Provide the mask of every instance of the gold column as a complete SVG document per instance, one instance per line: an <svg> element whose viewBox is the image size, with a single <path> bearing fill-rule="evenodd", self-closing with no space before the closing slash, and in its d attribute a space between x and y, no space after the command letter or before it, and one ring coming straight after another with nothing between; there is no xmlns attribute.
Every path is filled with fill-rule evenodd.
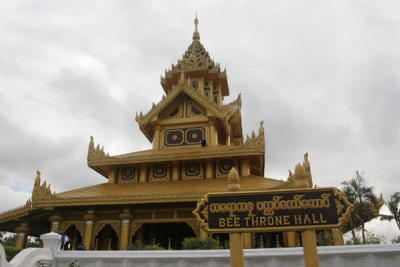
<svg viewBox="0 0 400 267"><path fill-rule="evenodd" d="M26 223L21 223L15 230L16 234L17 232L16 248L23 249L25 245L28 231L29 231L28 224Z"/></svg>
<svg viewBox="0 0 400 267"><path fill-rule="evenodd" d="M252 233L243 233L243 247L246 249L253 248L253 237Z"/></svg>
<svg viewBox="0 0 400 267"><path fill-rule="evenodd" d="M140 168L139 181L140 183L144 183L147 182L148 172L148 165L141 165Z"/></svg>
<svg viewBox="0 0 400 267"><path fill-rule="evenodd" d="M160 126L155 126L155 129L153 137L153 150L160 150Z"/></svg>
<svg viewBox="0 0 400 267"><path fill-rule="evenodd" d="M51 231L58 231L59 229L60 224L61 220L62 219L60 215L56 214L56 215L51 216L50 215L49 220L51 224Z"/></svg>
<svg viewBox="0 0 400 267"><path fill-rule="evenodd" d="M332 229L333 244L337 246L340 245L344 245L344 242L343 233L341 229L342 228L335 228L337 229Z"/></svg>
<svg viewBox="0 0 400 267"><path fill-rule="evenodd" d="M250 176L250 167L249 160L248 158L244 158L240 160L240 171L241 177Z"/></svg>
<svg viewBox="0 0 400 267"><path fill-rule="evenodd" d="M319 262L316 243L316 238L315 231L313 230L307 230L302 232L302 241L304 253L305 266L308 267L320 267Z"/></svg>
<svg viewBox="0 0 400 267"><path fill-rule="evenodd" d="M206 163L206 179L210 179L214 178L213 172L214 174L214 167L213 160L207 160Z"/></svg>
<svg viewBox="0 0 400 267"><path fill-rule="evenodd" d="M289 232L285 232L287 240L287 246L290 247L296 247L297 245L296 236L296 232L292 232L293 231Z"/></svg>
<svg viewBox="0 0 400 267"><path fill-rule="evenodd" d="M231 267L243 267L244 265L243 245L243 234L241 233L230 233L230 252L231 258L230 256L231 262Z"/></svg>
<svg viewBox="0 0 400 267"><path fill-rule="evenodd" d="M218 87L218 104L219 106L222 102L222 87L220 83L219 82L217 89Z"/></svg>
<svg viewBox="0 0 400 267"><path fill-rule="evenodd" d="M199 236L200 240L205 240L209 238L208 233L200 226Z"/></svg>
<svg viewBox="0 0 400 267"><path fill-rule="evenodd" d="M227 146L231 146L231 139L230 135L228 135L226 140L226 144Z"/></svg>
<svg viewBox="0 0 400 267"><path fill-rule="evenodd" d="M117 169L113 168L114 169L111 169L108 175L108 179L110 184L114 184L117 183Z"/></svg>
<svg viewBox="0 0 400 267"><path fill-rule="evenodd" d="M218 142L218 137L216 128L215 123L215 121L211 121L210 124L210 146L217 146Z"/></svg>
<svg viewBox="0 0 400 267"><path fill-rule="evenodd" d="M131 215L129 209L125 209L120 215L119 217L121 220L121 227L120 240L119 249L121 250L125 250L129 249L130 244L130 224L132 216Z"/></svg>
<svg viewBox="0 0 400 267"><path fill-rule="evenodd" d="M174 181L178 181L180 177L180 162L173 162L172 165L172 180Z"/></svg>
<svg viewBox="0 0 400 267"><path fill-rule="evenodd" d="M88 210L88 212L83 218L83 219L85 222L85 231L84 235L83 242L84 245L86 250L91 250L92 248L92 246L94 222L96 218L93 210Z"/></svg>

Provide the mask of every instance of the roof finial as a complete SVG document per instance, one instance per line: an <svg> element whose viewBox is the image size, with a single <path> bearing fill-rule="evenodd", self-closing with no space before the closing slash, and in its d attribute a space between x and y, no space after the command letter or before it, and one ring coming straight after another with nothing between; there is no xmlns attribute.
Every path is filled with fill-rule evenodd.
<svg viewBox="0 0 400 267"><path fill-rule="evenodd" d="M196 11L196 16L194 21L195 27L195 29L193 35L193 40L200 40L200 35L198 31L198 27L199 21L197 17L197 13Z"/></svg>

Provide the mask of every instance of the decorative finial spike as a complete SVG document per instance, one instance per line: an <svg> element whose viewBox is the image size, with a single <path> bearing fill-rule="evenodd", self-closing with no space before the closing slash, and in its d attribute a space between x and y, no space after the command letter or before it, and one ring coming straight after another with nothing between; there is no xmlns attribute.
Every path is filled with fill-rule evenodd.
<svg viewBox="0 0 400 267"><path fill-rule="evenodd" d="M194 21L195 27L195 29L193 35L193 41L198 40L196 41L200 40L200 35L198 31L198 27L199 21L197 17L197 13L196 11L196 16Z"/></svg>
<svg viewBox="0 0 400 267"><path fill-rule="evenodd" d="M238 172L235 167L232 167L228 175L228 190L231 191L238 191L241 189L240 184L240 178Z"/></svg>
<svg viewBox="0 0 400 267"><path fill-rule="evenodd" d="M36 173L37 173L37 174L35 178L35 182L34 183L35 185L39 185L41 181L41 173L38 169Z"/></svg>

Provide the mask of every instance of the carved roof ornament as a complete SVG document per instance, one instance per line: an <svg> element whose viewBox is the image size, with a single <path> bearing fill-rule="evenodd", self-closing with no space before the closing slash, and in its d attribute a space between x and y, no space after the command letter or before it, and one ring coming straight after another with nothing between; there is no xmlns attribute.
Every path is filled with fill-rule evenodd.
<svg viewBox="0 0 400 267"><path fill-rule="evenodd" d="M41 173L38 169L37 171L37 174L35 178L34 185L32 193L32 198L31 196L32 202L39 200L51 199L55 196L55 192L51 192L51 184L48 184L48 186L46 181L41 182ZM27 204L29 202L28 200Z"/></svg>
<svg viewBox="0 0 400 267"><path fill-rule="evenodd" d="M309 188L313 186L310 164L310 163L308 159L308 152L304 154L304 160L302 164L298 163L295 167L294 174L290 169L289 172L288 183L291 184L295 187L304 188Z"/></svg>
<svg viewBox="0 0 400 267"><path fill-rule="evenodd" d="M265 145L265 138L264 127L264 123L262 120L260 123L258 135L257 136L253 130L251 134L251 136L247 135L245 142L245 146L260 146L264 147Z"/></svg>
<svg viewBox="0 0 400 267"><path fill-rule="evenodd" d="M93 136L90 136L90 140L88 149L88 153L87 160L89 161L93 159L96 159L105 158L109 157L109 153L105 153L104 150L104 146L100 147L100 146L98 143L96 147L95 145Z"/></svg>
<svg viewBox="0 0 400 267"><path fill-rule="evenodd" d="M238 191L241 189L240 182L240 178L238 172L235 167L232 167L228 175L228 190L231 191Z"/></svg>

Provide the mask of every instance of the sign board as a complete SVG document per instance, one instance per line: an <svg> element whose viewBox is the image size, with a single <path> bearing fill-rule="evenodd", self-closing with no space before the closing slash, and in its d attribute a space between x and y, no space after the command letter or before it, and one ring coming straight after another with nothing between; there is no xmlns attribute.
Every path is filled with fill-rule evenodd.
<svg viewBox="0 0 400 267"><path fill-rule="evenodd" d="M314 230L319 229L336 228L343 224L351 212L352 206L348 201L343 192L335 188L312 188L308 189L275 190L252 192L242 192L210 193L200 200L194 213L197 218L206 231L222 233L227 232L256 232L279 231L302 231L310 229Z"/></svg>

